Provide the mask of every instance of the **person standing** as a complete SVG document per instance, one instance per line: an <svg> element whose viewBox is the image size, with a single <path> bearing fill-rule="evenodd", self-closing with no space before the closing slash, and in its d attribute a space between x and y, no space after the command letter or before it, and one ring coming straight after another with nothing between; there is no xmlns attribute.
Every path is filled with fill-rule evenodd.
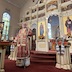
<svg viewBox="0 0 72 72"><path fill-rule="evenodd" d="M25 61L27 60L25 60L27 56L29 56L30 53L29 52L28 42L28 38L29 28L28 28L26 23L24 24L22 24L22 29L20 29L18 35L17 35L15 40L13 41L17 42L17 55L16 66L24 67L23 66L25 67ZM31 30L30 31L31 33Z"/></svg>

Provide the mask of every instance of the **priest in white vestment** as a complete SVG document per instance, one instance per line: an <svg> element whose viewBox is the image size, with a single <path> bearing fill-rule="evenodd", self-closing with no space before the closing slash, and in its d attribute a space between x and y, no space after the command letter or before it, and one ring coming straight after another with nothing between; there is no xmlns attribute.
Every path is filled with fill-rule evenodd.
<svg viewBox="0 0 72 72"><path fill-rule="evenodd" d="M72 68L71 63L71 58L69 49L70 45L70 43L69 43L65 40L62 39L62 42L61 40L57 43L60 43L56 45L56 51L57 49L56 56L56 62L57 60L56 67L58 68L62 68L67 70L68 68L70 70Z"/></svg>

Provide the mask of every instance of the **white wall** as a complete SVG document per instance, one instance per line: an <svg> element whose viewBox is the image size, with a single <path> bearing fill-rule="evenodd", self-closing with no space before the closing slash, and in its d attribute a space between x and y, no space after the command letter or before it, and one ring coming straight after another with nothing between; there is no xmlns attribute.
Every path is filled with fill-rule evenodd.
<svg viewBox="0 0 72 72"><path fill-rule="evenodd" d="M15 36L15 33L18 26L17 23L18 25L20 14L20 9L9 3L4 0L0 0L0 21L2 21L2 15L4 11L5 13L6 9L10 11L9 12L11 16L10 29L9 33L9 37L14 36Z"/></svg>
<svg viewBox="0 0 72 72"><path fill-rule="evenodd" d="M24 6L24 7L21 8L20 13L20 18L24 17L25 12L28 10L29 10L30 7L34 6L36 2L32 2L32 0L27 0L27 1ZM36 1L38 0L34 0Z"/></svg>

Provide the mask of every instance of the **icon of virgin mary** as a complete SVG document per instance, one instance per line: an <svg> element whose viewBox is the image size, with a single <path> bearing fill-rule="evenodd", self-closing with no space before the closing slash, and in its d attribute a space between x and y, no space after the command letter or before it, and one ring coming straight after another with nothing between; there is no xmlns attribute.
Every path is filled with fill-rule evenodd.
<svg viewBox="0 0 72 72"><path fill-rule="evenodd" d="M40 36L43 36L44 32L44 27L42 23L41 22L40 29Z"/></svg>

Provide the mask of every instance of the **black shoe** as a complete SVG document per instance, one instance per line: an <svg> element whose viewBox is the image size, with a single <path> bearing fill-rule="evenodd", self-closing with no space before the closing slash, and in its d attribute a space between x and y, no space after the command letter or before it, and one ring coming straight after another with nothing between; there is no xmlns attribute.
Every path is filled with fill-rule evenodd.
<svg viewBox="0 0 72 72"><path fill-rule="evenodd" d="M23 67L26 68L26 66Z"/></svg>

